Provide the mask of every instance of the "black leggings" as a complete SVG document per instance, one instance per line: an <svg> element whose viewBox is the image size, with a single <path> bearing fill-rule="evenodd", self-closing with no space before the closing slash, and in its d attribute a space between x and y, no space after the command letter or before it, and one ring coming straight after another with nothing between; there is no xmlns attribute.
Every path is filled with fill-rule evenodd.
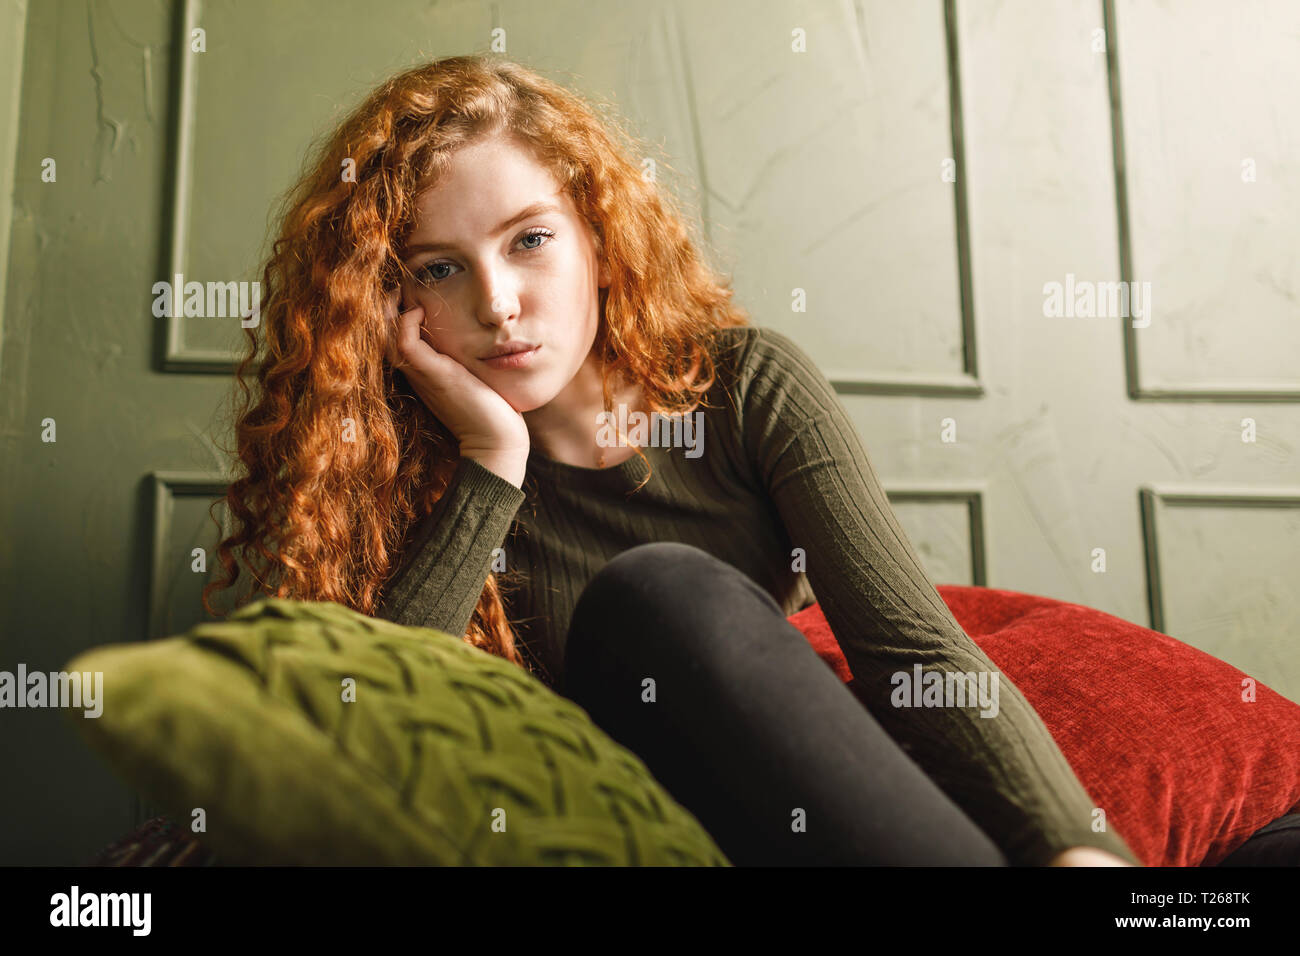
<svg viewBox="0 0 1300 956"><path fill-rule="evenodd" d="M691 545L663 542L637 546L616 556L590 580L577 602L567 635L560 692L582 706L604 731L641 758L658 781L698 819L735 865L1006 865L1007 860L987 835L911 760L789 621L771 596L738 569ZM643 702L645 679L654 678L655 702Z"/></svg>

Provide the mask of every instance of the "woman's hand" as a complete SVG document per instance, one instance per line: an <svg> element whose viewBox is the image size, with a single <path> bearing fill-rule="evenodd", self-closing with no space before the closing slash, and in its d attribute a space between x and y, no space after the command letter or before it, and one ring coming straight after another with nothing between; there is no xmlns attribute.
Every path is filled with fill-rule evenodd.
<svg viewBox="0 0 1300 956"><path fill-rule="evenodd" d="M1133 866L1133 864L1114 854L1091 846L1075 846L1063 851L1050 861L1049 866Z"/></svg>
<svg viewBox="0 0 1300 956"><path fill-rule="evenodd" d="M419 306L400 314L401 291L400 287L387 294L385 315L388 325L387 360L404 374L421 400L458 440L462 457L474 458L518 486L522 484L530 443L530 437L523 417L497 392L456 360L434 349L423 326L424 310Z"/></svg>

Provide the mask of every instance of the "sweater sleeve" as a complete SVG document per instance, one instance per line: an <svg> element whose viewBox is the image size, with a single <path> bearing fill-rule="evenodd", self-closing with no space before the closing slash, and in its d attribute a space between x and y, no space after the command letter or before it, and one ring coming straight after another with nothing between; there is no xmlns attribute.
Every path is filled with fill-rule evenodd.
<svg viewBox="0 0 1300 956"><path fill-rule="evenodd" d="M758 326L742 351L735 384L743 445L793 544L804 549L810 585L859 685L866 691L869 711L922 769L997 844L1013 865L1042 865L1069 846L1101 847L1135 864L1141 865L1119 833L1092 831L1093 802L1037 713L1004 673L997 676L998 706L996 716L982 717L978 706L892 707L895 672L913 673L914 664L926 671L996 673L996 666L963 630L931 582L893 512L856 431L824 374L788 336Z"/></svg>
<svg viewBox="0 0 1300 956"><path fill-rule="evenodd" d="M472 458L460 458L446 490L429 514L416 524L409 538L397 571L389 578L377 616L400 624L432 628L459 637L464 636L491 569L493 550L502 546L518 508L526 498L524 491Z"/></svg>

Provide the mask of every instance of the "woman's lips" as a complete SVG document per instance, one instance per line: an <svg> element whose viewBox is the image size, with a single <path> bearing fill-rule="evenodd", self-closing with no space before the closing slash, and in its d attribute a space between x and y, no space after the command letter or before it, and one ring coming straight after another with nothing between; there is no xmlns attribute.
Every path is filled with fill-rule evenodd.
<svg viewBox="0 0 1300 956"><path fill-rule="evenodd" d="M480 360L493 369L522 369L531 364L541 345L539 345L529 350L516 352L509 354Z"/></svg>

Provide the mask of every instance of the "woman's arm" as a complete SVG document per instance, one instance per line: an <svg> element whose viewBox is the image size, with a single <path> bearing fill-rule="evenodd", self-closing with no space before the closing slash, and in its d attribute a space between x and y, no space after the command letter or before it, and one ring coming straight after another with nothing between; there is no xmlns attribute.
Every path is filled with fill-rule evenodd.
<svg viewBox="0 0 1300 956"><path fill-rule="evenodd" d="M1117 832L1093 832L1093 802L1038 715L1005 674L998 674L996 716L982 716L980 706L893 707L894 675L936 671L993 675L998 669L962 629L930 581L893 512L857 434L825 376L793 341L772 329L757 328L742 353L734 387L746 455L775 506L794 547L804 549L810 584L876 719L937 784L994 840L1014 865L1073 865L1079 848L1097 848L1141 865Z"/></svg>
<svg viewBox="0 0 1300 956"><path fill-rule="evenodd" d="M494 462L483 463L471 457L461 457L447 488L430 513L413 529L398 568L387 583L376 616L404 625L433 628L458 637L465 634L491 569L493 549L502 546L515 515L526 496L522 489L493 469Z"/></svg>

